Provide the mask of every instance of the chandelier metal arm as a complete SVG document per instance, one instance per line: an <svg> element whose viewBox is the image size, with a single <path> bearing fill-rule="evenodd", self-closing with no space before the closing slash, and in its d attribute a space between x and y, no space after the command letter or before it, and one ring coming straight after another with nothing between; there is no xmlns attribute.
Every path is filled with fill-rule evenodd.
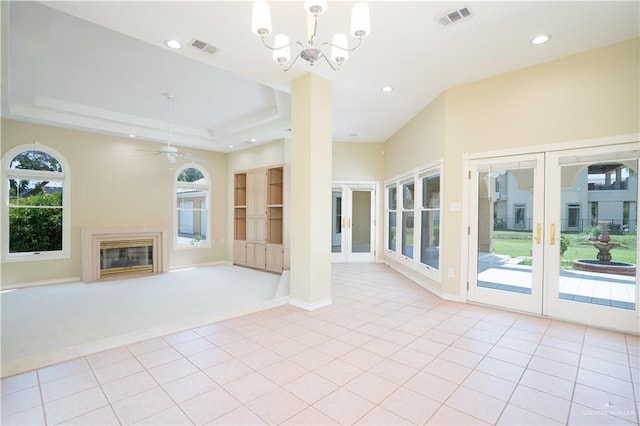
<svg viewBox="0 0 640 426"><path fill-rule="evenodd" d="M322 56L333 71L338 71L341 69L342 63L343 62L339 62L337 68L334 64L327 56L323 54Z"/></svg>
<svg viewBox="0 0 640 426"><path fill-rule="evenodd" d="M264 46L269 49L273 51L275 51L281 49L290 47L296 44L300 46L303 50L305 48L304 44L298 41L292 42L286 45L278 47L275 47L268 45L265 39L265 36L260 37Z"/></svg>
<svg viewBox="0 0 640 426"><path fill-rule="evenodd" d="M338 46L330 42L324 42L319 46L323 46L325 45L342 50L347 52L351 52L355 50L360 46L362 39L362 37L357 37L357 43L354 47L350 48L346 48L341 46Z"/></svg>

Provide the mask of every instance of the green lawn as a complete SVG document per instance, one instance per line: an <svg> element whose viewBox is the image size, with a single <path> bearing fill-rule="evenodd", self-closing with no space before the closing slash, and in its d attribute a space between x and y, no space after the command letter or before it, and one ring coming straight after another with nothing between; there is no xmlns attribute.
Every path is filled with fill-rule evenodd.
<svg viewBox="0 0 640 426"><path fill-rule="evenodd" d="M501 231L494 234L494 251L496 254L507 255L514 257L530 258L532 245L531 235L526 233ZM562 257L563 265L570 265L572 260L577 259L591 259L596 260L598 251L580 234L565 234L569 239L569 246ZM631 263L636 263L636 247L637 235L611 235L611 241L620 243L620 247L615 248L611 250L612 260L617 261ZM525 264L530 263L525 260Z"/></svg>

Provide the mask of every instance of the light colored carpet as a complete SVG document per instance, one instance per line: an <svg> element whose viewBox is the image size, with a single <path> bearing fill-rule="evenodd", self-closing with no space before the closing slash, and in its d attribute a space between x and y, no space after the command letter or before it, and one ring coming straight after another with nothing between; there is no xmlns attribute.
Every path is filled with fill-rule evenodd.
<svg viewBox="0 0 640 426"><path fill-rule="evenodd" d="M1 309L1 342L2 378L11 375L108 349L208 324L228 318L283 304L288 302L288 274L279 275L228 265L208 266L143 277L86 284L81 282L6 291L0 295Z"/></svg>

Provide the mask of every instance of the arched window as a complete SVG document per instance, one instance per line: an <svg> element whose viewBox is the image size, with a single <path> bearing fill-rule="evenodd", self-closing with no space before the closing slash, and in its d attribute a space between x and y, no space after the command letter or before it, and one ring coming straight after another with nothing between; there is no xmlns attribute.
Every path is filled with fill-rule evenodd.
<svg viewBox="0 0 640 426"><path fill-rule="evenodd" d="M15 147L6 153L2 162L3 174L5 181L2 225L4 230L3 247L3 259L7 261L55 259L69 256L70 227L69 216L69 170L63 157L57 151L37 143Z"/></svg>
<svg viewBox="0 0 640 426"><path fill-rule="evenodd" d="M210 247L210 241L208 231L210 223L209 216L210 182L206 170L191 164L181 167L177 172L175 182L175 215L174 226L176 238L176 247L180 248L197 247Z"/></svg>

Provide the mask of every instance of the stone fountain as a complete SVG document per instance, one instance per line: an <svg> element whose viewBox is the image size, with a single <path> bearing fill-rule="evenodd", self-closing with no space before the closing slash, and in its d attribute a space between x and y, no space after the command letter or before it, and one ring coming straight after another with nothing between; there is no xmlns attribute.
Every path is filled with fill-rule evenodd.
<svg viewBox="0 0 640 426"><path fill-rule="evenodd" d="M612 261L612 256L610 251L620 245L619 243L610 241L609 230L609 222L603 221L598 223L601 231L600 235L597 239L590 242L598 251L597 260L578 259L573 261L573 265L574 269L596 272L632 276L636 276L636 265L623 262L616 262Z"/></svg>

